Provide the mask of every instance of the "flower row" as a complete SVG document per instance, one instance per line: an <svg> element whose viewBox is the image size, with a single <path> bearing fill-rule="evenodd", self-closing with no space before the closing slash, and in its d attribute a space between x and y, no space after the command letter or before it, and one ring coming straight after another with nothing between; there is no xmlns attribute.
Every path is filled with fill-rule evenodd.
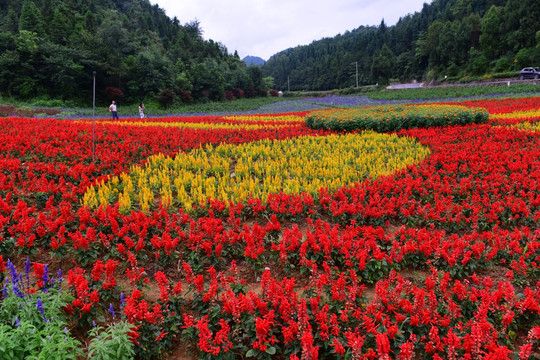
<svg viewBox="0 0 540 360"><path fill-rule="evenodd" d="M316 129L324 129L341 131L348 130L366 129L381 132L386 132L409 128L459 125L484 122L488 117L488 112L480 108L471 108L463 106L434 104L436 105L399 105L377 106L361 108L323 110L310 113L306 118L306 126Z"/></svg>
<svg viewBox="0 0 540 360"><path fill-rule="evenodd" d="M255 130L286 127L293 125L300 125L304 120L301 112L300 114L260 115L244 115L215 117L187 117L165 118L137 119L123 119L119 121L113 121L100 119L94 120L98 125L102 125L149 127L167 127L178 128L201 129L234 129ZM76 121L82 123L89 123L93 120L88 119Z"/></svg>

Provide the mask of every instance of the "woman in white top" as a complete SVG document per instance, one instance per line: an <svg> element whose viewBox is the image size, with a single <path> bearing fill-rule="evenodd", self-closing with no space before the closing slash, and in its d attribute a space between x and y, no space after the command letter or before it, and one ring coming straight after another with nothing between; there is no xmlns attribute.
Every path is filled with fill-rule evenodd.
<svg viewBox="0 0 540 360"><path fill-rule="evenodd" d="M138 108L139 110L139 114L141 119L144 118L144 107L143 103L140 103Z"/></svg>

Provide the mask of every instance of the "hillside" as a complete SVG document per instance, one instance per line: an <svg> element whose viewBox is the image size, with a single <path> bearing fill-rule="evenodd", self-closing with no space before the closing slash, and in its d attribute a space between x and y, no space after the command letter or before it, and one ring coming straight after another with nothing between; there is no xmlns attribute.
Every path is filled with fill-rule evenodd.
<svg viewBox="0 0 540 360"><path fill-rule="evenodd" d="M71 100L87 104L92 95L92 72L96 71L96 94L99 101L104 102L114 98L127 102L137 102L146 99L156 99L163 89L172 89L178 99L187 102L194 101L219 100L236 96L256 96L263 88L261 68L249 69L236 54L229 54L225 46L212 40L203 40L198 22L194 21L183 24L176 18L170 19L162 9L146 0L34 0L2 0L0 4L0 96L24 99L34 98Z"/></svg>
<svg viewBox="0 0 540 360"><path fill-rule="evenodd" d="M285 50L271 57L263 67L265 75L274 77L276 89L287 89L288 83L291 90L324 90L356 86L357 77L360 85L384 83L392 79L407 81L414 79L434 79L482 75L491 73L518 70L524 66L540 66L540 24L537 20L540 16L540 8L535 0L436 0L429 4L424 4L422 11L404 16L394 26L388 26L382 21L379 26L362 26L334 37L315 41L310 44Z"/></svg>
<svg viewBox="0 0 540 360"><path fill-rule="evenodd" d="M242 59L248 66L251 65L261 66L264 65L265 61L265 60L259 57L255 56L247 56Z"/></svg>

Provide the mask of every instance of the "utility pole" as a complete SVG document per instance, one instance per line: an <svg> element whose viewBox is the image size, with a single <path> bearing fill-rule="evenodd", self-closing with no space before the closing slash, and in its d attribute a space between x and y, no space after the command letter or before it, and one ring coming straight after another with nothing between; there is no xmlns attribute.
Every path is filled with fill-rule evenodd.
<svg viewBox="0 0 540 360"><path fill-rule="evenodd" d="M290 81L289 77L290 79L289 74L287 80L288 88L288 92L290 92Z"/></svg>
<svg viewBox="0 0 540 360"><path fill-rule="evenodd" d="M358 78L358 61L356 61L356 85L357 89L359 85Z"/></svg>
<svg viewBox="0 0 540 360"><path fill-rule="evenodd" d="M94 163L95 161L95 87L96 75L96 71L93 71L93 124L93 129L92 133L93 137L92 148L92 157Z"/></svg>

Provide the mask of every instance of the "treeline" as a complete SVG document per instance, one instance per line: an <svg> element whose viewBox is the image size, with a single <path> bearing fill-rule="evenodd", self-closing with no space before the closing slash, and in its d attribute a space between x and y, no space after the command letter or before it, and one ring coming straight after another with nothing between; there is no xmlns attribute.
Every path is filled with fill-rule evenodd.
<svg viewBox="0 0 540 360"><path fill-rule="evenodd" d="M382 21L379 26L363 26L332 38L325 38L312 43L283 51L270 58L263 67L264 74L274 77L276 89L305 90L326 90L356 86L356 80L361 85L386 83L392 79L407 81L413 79L428 80L456 79L517 70L527 66L540 66L540 7L537 0L435 0L430 4L425 4L420 12L402 17L395 26L388 26Z"/></svg>
<svg viewBox="0 0 540 360"><path fill-rule="evenodd" d="M194 21L183 24L176 18L170 19L162 9L146 0L1 0L0 5L0 96L24 99L52 99L73 100L79 103L87 103L92 96L93 71L96 71L96 93L98 100L107 101L114 98L133 103L147 99L158 99L161 94L169 102L171 96L184 102L230 99L234 97L255 97L272 87L272 79L263 79L261 67L247 67L237 54L229 54L225 46L212 40L204 41L199 23Z"/></svg>

